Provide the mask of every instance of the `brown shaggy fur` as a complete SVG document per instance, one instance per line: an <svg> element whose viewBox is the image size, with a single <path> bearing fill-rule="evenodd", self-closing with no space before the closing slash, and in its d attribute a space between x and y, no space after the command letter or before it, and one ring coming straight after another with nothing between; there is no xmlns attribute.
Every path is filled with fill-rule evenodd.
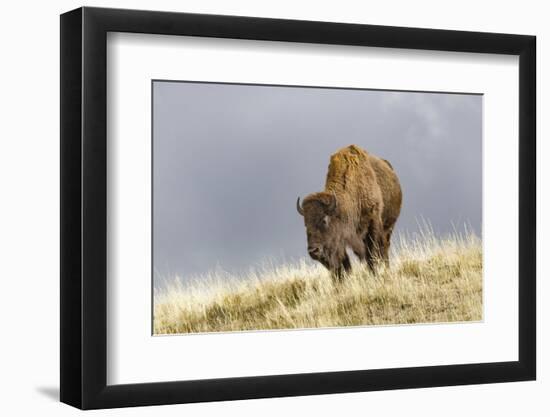
<svg viewBox="0 0 550 417"><path fill-rule="evenodd" d="M367 262L370 268L374 271L377 260L382 260L388 264L390 241L393 229L401 210L402 196L400 184L396 174L389 162L368 153L356 145L351 145L335 153L331 157L324 191L308 195L301 206L298 200L298 211L303 215L307 232L308 250L311 257L320 262L333 273L334 277L341 279L344 271L348 271L352 268L346 251L347 247L351 248L360 260Z"/></svg>

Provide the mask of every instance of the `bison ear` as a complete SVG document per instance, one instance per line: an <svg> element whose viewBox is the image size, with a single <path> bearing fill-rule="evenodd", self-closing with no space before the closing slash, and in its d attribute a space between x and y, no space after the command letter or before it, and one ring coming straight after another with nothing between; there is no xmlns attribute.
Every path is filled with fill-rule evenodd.
<svg viewBox="0 0 550 417"><path fill-rule="evenodd" d="M327 208L327 213L330 215L334 214L336 210L337 206L337 201L336 196L334 193L330 193L332 194L329 194L329 204Z"/></svg>

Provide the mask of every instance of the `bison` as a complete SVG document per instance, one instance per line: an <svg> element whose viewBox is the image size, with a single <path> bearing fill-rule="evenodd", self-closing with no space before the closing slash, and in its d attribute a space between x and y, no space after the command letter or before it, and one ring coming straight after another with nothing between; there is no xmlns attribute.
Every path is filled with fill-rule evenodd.
<svg viewBox="0 0 550 417"><path fill-rule="evenodd" d="M371 270L375 272L377 261L383 261L389 266L389 256L390 238L401 209L402 193L398 178L391 164L387 161L368 153L356 145L351 145L340 150L331 156L324 191L311 194L305 197L301 205L299 196L297 202L297 211L303 216L307 234L308 252L311 258L318 261L326 267L337 281L343 280L344 272L351 271L351 263L345 248L349 247L361 261L365 261Z"/></svg>

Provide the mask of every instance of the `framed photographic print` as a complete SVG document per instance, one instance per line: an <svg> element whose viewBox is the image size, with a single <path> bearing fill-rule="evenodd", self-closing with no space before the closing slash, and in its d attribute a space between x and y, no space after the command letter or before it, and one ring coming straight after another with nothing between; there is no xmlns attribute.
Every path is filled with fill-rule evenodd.
<svg viewBox="0 0 550 417"><path fill-rule="evenodd" d="M536 374L535 37L531 36L228 16L91 8L84 7L61 15L61 401L85 409L533 380Z"/></svg>

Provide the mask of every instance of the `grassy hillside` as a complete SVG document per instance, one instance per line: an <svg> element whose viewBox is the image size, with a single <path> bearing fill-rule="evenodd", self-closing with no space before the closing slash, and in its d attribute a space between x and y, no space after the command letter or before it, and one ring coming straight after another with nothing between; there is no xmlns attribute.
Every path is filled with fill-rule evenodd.
<svg viewBox="0 0 550 417"><path fill-rule="evenodd" d="M263 268L238 279L212 276L197 280L195 284L183 286L176 278L164 290L155 292L154 317L154 334L163 334L322 327L466 321L478 321L482 319L482 241L472 233L466 232L438 240L430 233L421 234L414 238L397 239L390 269L381 268L375 276L364 266L355 262L353 270L343 284L335 285L326 270L320 265L304 260L296 264L273 268Z"/></svg>

